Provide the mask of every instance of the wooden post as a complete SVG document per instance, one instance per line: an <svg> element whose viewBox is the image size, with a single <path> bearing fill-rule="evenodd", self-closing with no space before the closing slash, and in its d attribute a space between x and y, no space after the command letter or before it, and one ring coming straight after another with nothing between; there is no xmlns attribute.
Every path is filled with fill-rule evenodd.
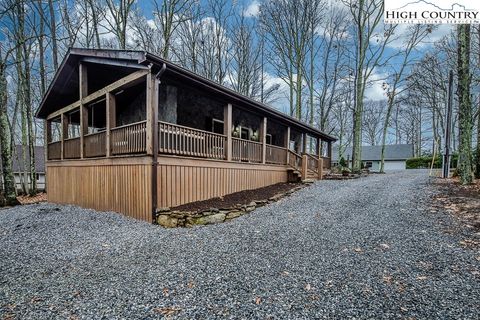
<svg viewBox="0 0 480 320"><path fill-rule="evenodd" d="M329 160L329 165L328 169L332 168L331 167L332 159L332 142L330 141L328 141L328 153L327 153Z"/></svg>
<svg viewBox="0 0 480 320"><path fill-rule="evenodd" d="M302 145L303 143L302 149L302 153L306 153L307 139L307 135L308 134L304 133L302 135Z"/></svg>
<svg viewBox="0 0 480 320"><path fill-rule="evenodd" d="M85 64L80 63L79 68L79 80L80 114L80 157L83 159L85 156L85 150L84 137L88 132L88 109L83 105L82 100L84 97L88 96L88 83L87 68Z"/></svg>
<svg viewBox="0 0 480 320"><path fill-rule="evenodd" d="M51 143L52 137L51 120L45 120L44 123L44 132L45 140L44 145L45 143L44 154L45 160L48 161L48 148L50 141Z"/></svg>
<svg viewBox="0 0 480 320"><path fill-rule="evenodd" d="M156 125L158 121L155 121L154 116L155 113L153 109L152 99L153 81L153 76L151 71L147 74L146 81L146 126L147 130L146 135L146 147L147 155L153 155L154 144L153 129L155 123Z"/></svg>
<svg viewBox="0 0 480 320"><path fill-rule="evenodd" d="M61 129L62 127L61 136L61 160L65 159L64 158L64 141L67 137L68 139L68 118L66 114L61 114Z"/></svg>
<svg viewBox="0 0 480 320"><path fill-rule="evenodd" d="M302 157L301 172L302 180L303 180L307 179L308 169L308 156L305 154L303 154Z"/></svg>
<svg viewBox="0 0 480 320"><path fill-rule="evenodd" d="M318 159L318 178L319 180L323 179L323 160L320 156Z"/></svg>
<svg viewBox="0 0 480 320"><path fill-rule="evenodd" d="M106 150L106 157L110 157L112 148L111 147L111 129L115 127L116 125L116 102L114 94L110 93L106 93L106 130L105 134Z"/></svg>
<svg viewBox="0 0 480 320"><path fill-rule="evenodd" d="M265 117L263 117L263 122L262 120L260 131L262 146L262 164L265 164L266 162L266 144L267 126L267 118Z"/></svg>
<svg viewBox="0 0 480 320"><path fill-rule="evenodd" d="M288 166L289 162L289 152L288 152L290 145L290 128L288 125L286 133L286 151L287 149L286 158L286 163Z"/></svg>
<svg viewBox="0 0 480 320"><path fill-rule="evenodd" d="M224 135L226 136L225 155L227 161L231 161L232 159L232 104L228 103L224 108Z"/></svg>

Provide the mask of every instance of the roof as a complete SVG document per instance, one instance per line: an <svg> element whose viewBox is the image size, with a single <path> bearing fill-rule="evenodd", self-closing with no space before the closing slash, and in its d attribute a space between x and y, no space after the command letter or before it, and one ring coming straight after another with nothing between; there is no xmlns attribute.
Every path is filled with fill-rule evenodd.
<svg viewBox="0 0 480 320"><path fill-rule="evenodd" d="M102 76L107 76L116 72L131 72L134 68L152 66L152 72L158 72L164 65L166 69L164 73L185 79L197 85L228 99L232 103L256 112L268 113L272 118L286 122L294 127L302 129L309 133L317 135L327 141L336 141L337 139L305 123L283 113L267 105L248 97L164 59L153 54L143 51L114 50L106 49L92 49L70 48L52 81L36 112L36 117L44 119L53 112L78 100L79 85L78 64L83 61L90 63L98 63L117 67L111 72L101 72Z"/></svg>
<svg viewBox="0 0 480 320"><path fill-rule="evenodd" d="M21 145L15 146L15 151L13 155L12 164L13 172L16 173L23 172L27 170L28 166L24 166L23 161L23 149ZM43 146L35 146L35 168L37 173L45 173L45 155ZM26 158L28 162L29 151L27 147ZM0 166L1 168L1 163Z"/></svg>
<svg viewBox="0 0 480 320"><path fill-rule="evenodd" d="M413 157L413 144L397 144L395 145L385 145L385 160L405 160L409 158ZM381 161L381 153L382 145L377 145L375 146L362 146L362 161ZM338 146L334 146L332 151L333 155L332 154L333 161L338 161L339 157L339 153ZM343 155L344 159L352 159L352 147L346 149Z"/></svg>

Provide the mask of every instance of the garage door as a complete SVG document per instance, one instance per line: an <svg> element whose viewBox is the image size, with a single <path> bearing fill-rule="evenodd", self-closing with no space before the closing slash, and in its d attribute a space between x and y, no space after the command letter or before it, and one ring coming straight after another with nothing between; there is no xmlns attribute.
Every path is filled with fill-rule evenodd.
<svg viewBox="0 0 480 320"><path fill-rule="evenodd" d="M406 169L406 162L404 161L385 161L384 167L385 171L404 170Z"/></svg>

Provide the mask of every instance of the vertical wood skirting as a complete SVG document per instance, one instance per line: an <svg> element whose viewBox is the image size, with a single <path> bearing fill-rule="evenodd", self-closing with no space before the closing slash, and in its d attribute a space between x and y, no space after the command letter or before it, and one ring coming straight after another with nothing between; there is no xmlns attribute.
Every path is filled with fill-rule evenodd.
<svg viewBox="0 0 480 320"><path fill-rule="evenodd" d="M261 130L260 130L262 145L262 163L265 164L266 162L266 143L267 125L267 117L263 117L263 120L261 124Z"/></svg>
<svg viewBox="0 0 480 320"><path fill-rule="evenodd" d="M168 162L163 161L162 157L159 157L159 163L157 173L157 181L158 185L157 194L157 207L173 207L191 202L205 200L214 197L219 197L240 191L259 188L278 183L287 182L287 169L282 167L274 167L266 165L250 165L231 163L208 164L208 160L204 161L191 160L185 163L181 160L177 160Z"/></svg>
<svg viewBox="0 0 480 320"><path fill-rule="evenodd" d="M47 196L49 202L63 204L71 204L102 211L114 211L141 220L152 222L152 207L151 172L152 166L148 164L92 165L91 163L87 166L66 164L62 166L48 166L47 175Z"/></svg>
<svg viewBox="0 0 480 320"><path fill-rule="evenodd" d="M232 104L227 104L224 108L224 134L227 138L226 137L225 153L225 157L227 161L231 161L232 159Z"/></svg>
<svg viewBox="0 0 480 320"><path fill-rule="evenodd" d="M81 63L80 62L79 69L79 89L80 111L80 157L84 159L85 153L85 148L84 137L88 132L88 109L81 103L82 99L88 95L88 79L87 66Z"/></svg>
<svg viewBox="0 0 480 320"><path fill-rule="evenodd" d="M111 129L116 126L116 102L115 97L116 96L111 93L107 93L106 96L106 138L105 144L106 150L106 157L110 157L111 155L112 148L111 147Z"/></svg>

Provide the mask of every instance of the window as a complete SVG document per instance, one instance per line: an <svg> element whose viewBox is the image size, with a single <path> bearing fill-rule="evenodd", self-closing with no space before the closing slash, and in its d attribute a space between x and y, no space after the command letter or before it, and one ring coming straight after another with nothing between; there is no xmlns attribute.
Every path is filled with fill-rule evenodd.
<svg viewBox="0 0 480 320"><path fill-rule="evenodd" d="M249 140L249 129L247 128L241 128L241 139Z"/></svg>
<svg viewBox="0 0 480 320"><path fill-rule="evenodd" d="M365 164L365 168L371 168L372 166L373 165L371 161L367 161Z"/></svg>
<svg viewBox="0 0 480 320"><path fill-rule="evenodd" d="M224 134L224 122L220 120L216 119L212 119L212 132L215 133L220 134Z"/></svg>
<svg viewBox="0 0 480 320"><path fill-rule="evenodd" d="M266 134L266 144L270 144L271 146L272 142L272 135L270 134Z"/></svg>

